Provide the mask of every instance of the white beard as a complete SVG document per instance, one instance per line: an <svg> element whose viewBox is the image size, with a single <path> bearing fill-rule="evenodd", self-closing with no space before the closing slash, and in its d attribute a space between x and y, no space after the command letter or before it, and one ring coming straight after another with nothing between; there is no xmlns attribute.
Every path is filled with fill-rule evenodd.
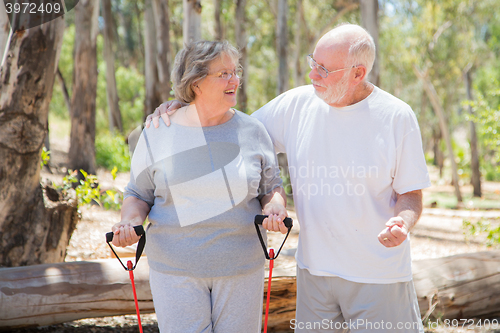
<svg viewBox="0 0 500 333"><path fill-rule="evenodd" d="M322 85L320 86L326 87L326 90L322 92L315 90L316 95L323 100L328 104L338 104L345 96L347 92L349 87L348 83L349 71L347 71L339 81L338 83L327 86ZM312 83L318 84L316 81Z"/></svg>

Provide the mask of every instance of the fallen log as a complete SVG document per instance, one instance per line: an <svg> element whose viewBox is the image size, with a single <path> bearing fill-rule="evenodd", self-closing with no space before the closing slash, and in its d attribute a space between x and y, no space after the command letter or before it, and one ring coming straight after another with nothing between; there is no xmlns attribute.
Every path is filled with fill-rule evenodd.
<svg viewBox="0 0 500 333"><path fill-rule="evenodd" d="M58 263L0 269L0 330L6 330L14 328L49 325L87 318L129 314L135 314L135 308L133 294L129 275L114 258L105 260ZM155 311L149 286L149 268L147 264L147 258L142 258L134 272L138 300L141 313L151 313Z"/></svg>
<svg viewBox="0 0 500 333"><path fill-rule="evenodd" d="M135 313L132 291L128 273L113 259L88 262L72 262L0 269L0 331L18 327L39 326L54 324L85 318L109 316ZM488 251L413 262L413 275L422 317L434 319L454 319L495 318L500 317L500 251ZM276 269L273 277L268 327L270 332L290 330L290 320L295 317L296 280L293 272ZM143 257L134 272L137 291L141 313L153 313L154 309L150 291L147 258ZM267 293L267 283L263 294Z"/></svg>
<svg viewBox="0 0 500 333"><path fill-rule="evenodd" d="M422 318L440 319L470 319L475 318L480 319L500 317L500 250L457 255L434 259L422 260L413 262L413 277L419 303Z"/></svg>

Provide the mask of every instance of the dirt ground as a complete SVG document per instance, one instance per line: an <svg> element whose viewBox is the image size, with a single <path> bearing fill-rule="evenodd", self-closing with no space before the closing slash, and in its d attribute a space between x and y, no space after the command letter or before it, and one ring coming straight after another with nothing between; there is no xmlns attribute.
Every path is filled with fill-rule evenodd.
<svg viewBox="0 0 500 333"><path fill-rule="evenodd" d="M456 254L490 250L484 244L484 237L465 241L462 226L463 219L478 220L481 216L485 216L489 219L500 222L500 210L477 211L434 208L426 207L419 222L412 232L411 237L411 252L413 260L442 257ZM78 224L68 247L66 261L75 261L111 258L110 251L104 240L104 234L110 230L112 225L120 220L120 214L116 211L107 211L97 206L81 207L82 220ZM48 332L66 333L101 332L138 332L136 317L132 315L112 317L85 319L63 324L33 329L17 330L21 333ZM59 182L66 170L65 166L68 148L68 143L63 140L53 140L51 163L51 169L53 173L49 173L45 167L41 178ZM276 262L276 269L282 269L287 271L294 270L295 264L294 254L297 245L300 226L292 209L289 213L295 222L293 230L285 246L281 257ZM98 178L103 189L112 187L122 190L128 181L129 173L119 174L116 180L112 179L110 173L104 170L98 170ZM440 327L436 329L427 329L426 332L446 333L451 332L500 332L500 328L496 330L477 329L473 330ZM158 332L154 313L142 316L144 332ZM445 185L436 185L424 191L424 197L435 191L448 191L452 193L453 187ZM483 191L493 193L500 193L500 183L483 183ZM270 234L269 239L271 246L277 247L283 237L279 234ZM431 177L434 184L438 184L437 173L431 169ZM469 185L462 187L463 193L471 192Z"/></svg>

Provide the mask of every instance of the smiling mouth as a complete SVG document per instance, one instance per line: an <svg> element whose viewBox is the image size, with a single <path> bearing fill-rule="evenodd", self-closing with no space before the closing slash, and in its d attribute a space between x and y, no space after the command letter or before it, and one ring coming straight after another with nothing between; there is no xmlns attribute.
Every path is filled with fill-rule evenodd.
<svg viewBox="0 0 500 333"><path fill-rule="evenodd" d="M234 94L235 93L235 89L230 89L232 90L227 90L223 92L226 94Z"/></svg>

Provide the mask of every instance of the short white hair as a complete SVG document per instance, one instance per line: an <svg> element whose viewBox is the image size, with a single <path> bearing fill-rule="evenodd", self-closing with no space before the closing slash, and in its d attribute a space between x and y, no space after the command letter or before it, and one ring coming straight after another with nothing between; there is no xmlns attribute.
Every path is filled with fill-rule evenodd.
<svg viewBox="0 0 500 333"><path fill-rule="evenodd" d="M356 38L349 40L349 47L348 56L346 62L346 66L353 66L362 65L366 67L367 71L367 76L372 70L376 55L376 48L375 43L371 35L365 29L358 25L346 23L342 23L333 29L343 28L350 32L355 32Z"/></svg>

